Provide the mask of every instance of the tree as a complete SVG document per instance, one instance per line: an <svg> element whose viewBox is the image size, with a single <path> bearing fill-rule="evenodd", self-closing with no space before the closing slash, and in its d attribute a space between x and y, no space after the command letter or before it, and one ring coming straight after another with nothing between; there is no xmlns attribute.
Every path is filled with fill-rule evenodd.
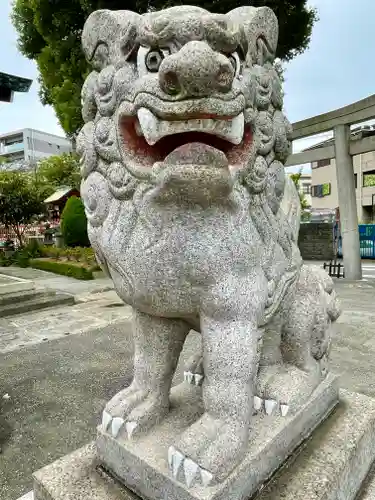
<svg viewBox="0 0 375 500"><path fill-rule="evenodd" d="M72 247L80 246L82 247L86 247L90 246L87 231L87 219L85 213L83 204L80 198L73 196L67 200L61 216L61 230L65 245Z"/></svg>
<svg viewBox="0 0 375 500"><path fill-rule="evenodd" d="M123 0L15 0L12 15L12 21L18 33L19 50L27 57L36 61L40 72L41 91L40 96L43 103L52 105L63 129L73 139L82 125L80 97L81 87L90 69L83 56L81 49L81 34L85 20L92 11L101 8L117 10L125 8L141 13L174 5L184 5L183 1L163 0L129 0L125 5ZM308 0L251 0L249 5L271 7L279 18L280 34L277 57L284 61L288 61L306 49L309 44L313 25L317 19L316 9L307 6ZM224 13L243 4L241 0L192 0L187 3L200 6L213 12Z"/></svg>
<svg viewBox="0 0 375 500"><path fill-rule="evenodd" d="M39 186L49 186L55 189L63 186L67 186L78 190L80 185L80 179L79 156L74 153L65 153L61 155L51 156L39 162L36 171L36 181Z"/></svg>
<svg viewBox="0 0 375 500"><path fill-rule="evenodd" d="M300 185L300 181L302 174L302 169L297 173L290 174L290 176L297 189L299 195L301 207L301 220L305 221L308 220L310 215L308 211L307 211L310 207L306 199L306 197L302 190Z"/></svg>
<svg viewBox="0 0 375 500"><path fill-rule="evenodd" d="M13 172L0 172L0 224L4 225L6 229L12 229L15 233L20 246L23 246L23 235L28 225L36 220L45 213L46 208L41 197L40 193L28 176L21 173Z"/></svg>

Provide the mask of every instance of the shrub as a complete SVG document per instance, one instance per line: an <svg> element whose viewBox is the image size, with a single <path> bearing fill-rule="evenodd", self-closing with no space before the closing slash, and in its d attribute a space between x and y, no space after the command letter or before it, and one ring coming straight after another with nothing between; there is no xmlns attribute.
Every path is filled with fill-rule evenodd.
<svg viewBox="0 0 375 500"><path fill-rule="evenodd" d="M61 231L63 235L65 245L69 247L88 247L90 245L87 233L87 220L81 199L73 196L74 197L69 198L65 206L61 216Z"/></svg>
<svg viewBox="0 0 375 500"><path fill-rule="evenodd" d="M47 271L66 276L73 277L77 279L86 280L90 280L94 279L92 271L84 267L75 265L68 262L58 261L54 261L43 259L34 259L30 261L30 266L33 268Z"/></svg>
<svg viewBox="0 0 375 500"><path fill-rule="evenodd" d="M12 260L15 265L21 267L21 268L25 268L29 266L30 255L26 248L23 248L14 253L13 257L12 255Z"/></svg>
<svg viewBox="0 0 375 500"><path fill-rule="evenodd" d="M29 254L30 258L36 258L42 256L42 248L38 240L34 239L30 239L28 243L24 248L27 253Z"/></svg>

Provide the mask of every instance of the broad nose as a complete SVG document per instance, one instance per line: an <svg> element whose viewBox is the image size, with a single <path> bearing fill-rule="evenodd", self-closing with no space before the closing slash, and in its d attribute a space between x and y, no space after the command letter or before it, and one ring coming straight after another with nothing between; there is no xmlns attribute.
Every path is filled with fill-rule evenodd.
<svg viewBox="0 0 375 500"><path fill-rule="evenodd" d="M194 97L203 97L208 96L214 92L219 92L226 93L231 89L234 77L234 69L228 58L224 55L211 49L209 45L204 42L194 41L188 43L178 52L169 56L163 60L159 70L159 79L160 85L164 92L170 95L180 95Z"/></svg>

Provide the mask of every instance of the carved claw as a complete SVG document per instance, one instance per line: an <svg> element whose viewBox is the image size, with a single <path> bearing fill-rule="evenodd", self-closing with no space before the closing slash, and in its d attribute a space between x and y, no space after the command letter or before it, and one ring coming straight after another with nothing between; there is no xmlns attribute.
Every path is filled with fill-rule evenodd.
<svg viewBox="0 0 375 500"><path fill-rule="evenodd" d="M137 427L137 423L135 422L127 422L125 425L127 433L129 439L131 439L132 435L134 431Z"/></svg>
<svg viewBox="0 0 375 500"><path fill-rule="evenodd" d="M112 420L112 416L104 410L102 416L102 427L104 431L108 431L107 430Z"/></svg>
<svg viewBox="0 0 375 500"><path fill-rule="evenodd" d="M124 421L123 419L119 417L115 417L112 421L112 425L111 429L113 437L117 437L124 423Z"/></svg>
<svg viewBox="0 0 375 500"><path fill-rule="evenodd" d="M280 412L282 417L285 417L287 414L289 410L289 405L285 404L280 404Z"/></svg>
<svg viewBox="0 0 375 500"><path fill-rule="evenodd" d="M168 465L174 479L179 480L183 478L186 485L189 488L197 484L202 485L206 487L210 485L213 479L213 475L208 471L202 468L195 462L181 453L172 446L170 446L168 450ZM182 475L182 471L185 473Z"/></svg>
<svg viewBox="0 0 375 500"><path fill-rule="evenodd" d="M184 469L185 481L188 488L189 488L195 483L197 478L197 474L200 470L200 467L195 462L188 458L185 458L184 463Z"/></svg>
<svg viewBox="0 0 375 500"><path fill-rule="evenodd" d="M198 386L202 385L202 384L204 377L203 375L199 374L193 374L195 373L185 371L184 374L184 381L192 385Z"/></svg>
<svg viewBox="0 0 375 500"><path fill-rule="evenodd" d="M254 408L257 412L258 411L262 410L263 404L263 399L259 398L258 396L254 396Z"/></svg>
<svg viewBox="0 0 375 500"><path fill-rule="evenodd" d="M272 415L277 406L277 401L273 400L265 400L265 410L267 415Z"/></svg>
<svg viewBox="0 0 375 500"><path fill-rule="evenodd" d="M254 411L259 412L265 411L266 415L280 415L285 418L289 411L289 405L281 403L275 400L264 400L258 396L254 396Z"/></svg>
<svg viewBox="0 0 375 500"><path fill-rule="evenodd" d="M195 381L194 374L190 372L186 372L185 370L184 375L184 380L188 383L194 385L195 383Z"/></svg>
<svg viewBox="0 0 375 500"><path fill-rule="evenodd" d="M201 478L203 486L208 487L211 483L213 479L213 475L208 471L204 469L201 468Z"/></svg>

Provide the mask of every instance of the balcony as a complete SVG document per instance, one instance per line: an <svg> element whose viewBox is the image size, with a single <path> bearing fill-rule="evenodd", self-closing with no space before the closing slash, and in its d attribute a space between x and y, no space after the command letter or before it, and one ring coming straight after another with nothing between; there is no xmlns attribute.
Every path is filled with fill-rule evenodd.
<svg viewBox="0 0 375 500"><path fill-rule="evenodd" d="M24 143L22 142L18 142L20 143L15 143L10 145L6 145L0 144L0 155L5 155L22 151L24 150Z"/></svg>

